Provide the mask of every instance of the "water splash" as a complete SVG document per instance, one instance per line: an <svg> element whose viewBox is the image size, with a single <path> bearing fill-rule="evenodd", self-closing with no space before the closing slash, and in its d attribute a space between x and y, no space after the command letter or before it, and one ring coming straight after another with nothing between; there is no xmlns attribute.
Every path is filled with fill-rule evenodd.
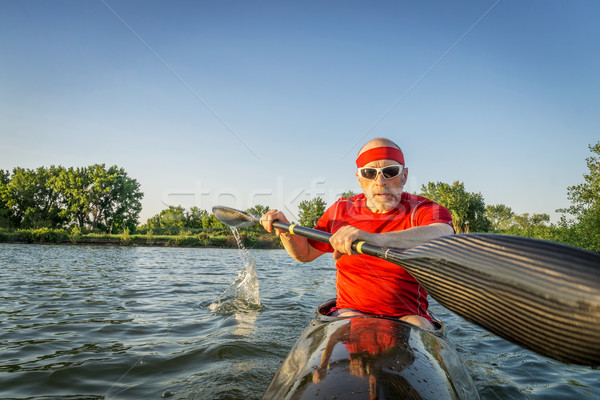
<svg viewBox="0 0 600 400"><path fill-rule="evenodd" d="M259 288L255 266L255 261L251 254L244 246L240 237L238 230L234 227L230 227L238 245L239 252L242 263L242 267L238 272L238 276L221 295L208 306L208 309L213 312L225 313L254 310L262 308L259 295Z"/></svg>

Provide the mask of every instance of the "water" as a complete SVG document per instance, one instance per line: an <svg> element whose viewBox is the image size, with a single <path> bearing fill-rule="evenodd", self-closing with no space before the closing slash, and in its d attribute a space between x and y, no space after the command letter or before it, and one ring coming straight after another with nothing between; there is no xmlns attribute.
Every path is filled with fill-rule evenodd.
<svg viewBox="0 0 600 400"><path fill-rule="evenodd" d="M233 312L243 312L251 310L259 310L262 306L260 299L260 293L255 264L255 260L250 253L244 246L238 231L235 227L230 227L231 230L236 240L238 246L242 267L238 272L238 276L220 296L207 307L212 312L224 313Z"/></svg>
<svg viewBox="0 0 600 400"><path fill-rule="evenodd" d="M282 250L253 250L248 253L255 262L247 264L235 249L144 248L0 244L0 398L104 399L258 399L295 341L312 317L314 307L334 295L334 270L332 258L327 255L309 264L297 264ZM431 307L447 324L449 338L455 345L476 384L482 399L600 399L600 371L561 364L521 349L466 322L436 304ZM234 305L232 299L244 299L244 291L227 290L246 272L252 273L254 268L260 288L259 304L249 300Z"/></svg>

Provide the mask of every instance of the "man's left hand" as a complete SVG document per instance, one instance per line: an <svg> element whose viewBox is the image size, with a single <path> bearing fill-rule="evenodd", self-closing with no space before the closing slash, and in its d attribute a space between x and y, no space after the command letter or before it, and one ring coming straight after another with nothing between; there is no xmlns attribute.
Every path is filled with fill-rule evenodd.
<svg viewBox="0 0 600 400"><path fill-rule="evenodd" d="M352 249L352 243L358 240L368 241L366 242L372 241L372 234L358 229L352 226L347 225L342 227L332 235L329 241L334 249L333 256L336 260L345 254L357 254Z"/></svg>

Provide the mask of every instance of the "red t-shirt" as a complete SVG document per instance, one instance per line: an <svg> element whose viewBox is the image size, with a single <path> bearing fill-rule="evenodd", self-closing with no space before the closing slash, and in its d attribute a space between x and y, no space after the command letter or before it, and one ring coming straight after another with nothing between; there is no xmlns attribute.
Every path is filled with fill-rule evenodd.
<svg viewBox="0 0 600 400"><path fill-rule="evenodd" d="M419 315L428 318L427 312L428 304L426 291L407 271L395 264L372 256L360 254L361 255L344 255L337 260L336 265L337 270L336 277L337 300L336 308L351 308L368 314L392 316ZM404 230L412 227L428 225L434 223L446 223L452 226L451 214L447 209L421 196L403 193L398 207L388 213L374 213L367 208L365 195L361 194L347 199L340 199L326 210L314 229L334 233L343 226L350 225L370 233L379 233ZM316 249L325 252L334 252L330 243L324 243L309 239L310 245Z"/></svg>

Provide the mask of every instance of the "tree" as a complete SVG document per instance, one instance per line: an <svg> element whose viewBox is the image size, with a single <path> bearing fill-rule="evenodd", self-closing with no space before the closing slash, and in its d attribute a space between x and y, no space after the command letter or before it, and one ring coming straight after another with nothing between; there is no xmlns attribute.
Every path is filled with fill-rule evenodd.
<svg viewBox="0 0 600 400"><path fill-rule="evenodd" d="M135 231L139 219L139 215L142 209L141 201L144 195L140 190L140 185L137 180L127 176L126 172L122 169L114 170L118 168L114 165L110 170L114 177L113 184L111 188L111 198L109 198L108 203L104 209L104 223L109 227L116 231L120 232L127 228L131 231Z"/></svg>
<svg viewBox="0 0 600 400"><path fill-rule="evenodd" d="M63 199L63 208L60 215L65 218L72 224L77 226L83 231L88 220L90 199L89 198L88 189L91 184L91 180L86 168L71 168L61 170L55 182L55 186L62 195Z"/></svg>
<svg viewBox="0 0 600 400"><path fill-rule="evenodd" d="M0 228L14 228L16 224L13 217L11 208L7 205L7 201L8 187L10 180L10 171L0 170Z"/></svg>
<svg viewBox="0 0 600 400"><path fill-rule="evenodd" d="M495 230L502 230L510 228L511 223L514 213L511 208L503 204L499 204L497 205L490 205L486 206L486 217L491 221L491 227Z"/></svg>
<svg viewBox="0 0 600 400"><path fill-rule="evenodd" d="M202 229L202 221L208 217L208 211L200 209L195 206L190 209L190 211L185 213L186 223L186 228L198 229Z"/></svg>
<svg viewBox="0 0 600 400"><path fill-rule="evenodd" d="M213 214L209 214L206 210L199 209L198 207L193 207L188 211L181 206L171 206L163 210L158 214L148 219L144 225L139 228L144 229L152 229L153 231L164 232L175 234L184 229L199 229L214 230L227 229L227 226L221 223Z"/></svg>
<svg viewBox="0 0 600 400"><path fill-rule="evenodd" d="M214 214L209 214L207 219L202 220L202 229L218 230L223 229L227 229L228 227L217 219Z"/></svg>
<svg viewBox="0 0 600 400"><path fill-rule="evenodd" d="M168 208L163 210L159 213L157 218L158 224L151 228L181 228L185 227L187 222L185 209L181 206L169 206Z"/></svg>
<svg viewBox="0 0 600 400"><path fill-rule="evenodd" d="M529 213L525 213L521 215L514 215L512 220L514 225L520 228L524 229L541 227L546 226L546 223L550 221L550 216L547 214L534 214L530 216Z"/></svg>
<svg viewBox="0 0 600 400"><path fill-rule="evenodd" d="M266 212L270 210L269 206L255 205L255 206L248 209L245 211L248 213L259 217L266 213Z"/></svg>
<svg viewBox="0 0 600 400"><path fill-rule="evenodd" d="M61 214L81 229L88 227L92 229L108 232L120 232L127 228L131 231L135 230L141 210L141 201L143 194L140 190L140 185L136 180L129 177L123 169L113 166L107 169L104 164L98 164L87 167L63 169L55 180L55 186L62 195L64 206Z"/></svg>
<svg viewBox="0 0 600 400"><path fill-rule="evenodd" d="M481 193L471 193L466 191L462 182L456 181L451 185L441 182L434 183L430 182L426 185L422 185L421 195L447 208L452 215L453 220L453 224L457 233L470 232L488 232L491 226L491 222L486 216L485 204Z"/></svg>
<svg viewBox="0 0 600 400"><path fill-rule="evenodd" d="M91 184L88 189L90 204L90 223L93 229L98 229L111 232L113 231L120 232L127 228L131 231L135 230L141 208L141 200L144 194L139 191L140 185L135 179L129 178L124 170L115 166L106 169L104 164L97 164L89 167L88 172L91 178Z"/></svg>
<svg viewBox="0 0 600 400"><path fill-rule="evenodd" d="M9 181L6 175L2 178L5 182L2 197L4 204L10 211L10 218L15 226L19 228L32 229L46 227L61 227L65 221L61 214L61 194L55 186L55 180L63 168L52 166L48 168L41 167L36 170L15 167Z"/></svg>
<svg viewBox="0 0 600 400"><path fill-rule="evenodd" d="M326 210L326 203L321 197L317 197L309 201L305 200L299 204L299 224L303 226L312 227L316 226L318 221Z"/></svg>
<svg viewBox="0 0 600 400"><path fill-rule="evenodd" d="M340 197L343 198L347 199L356 195L356 193L354 191L350 190L341 194Z"/></svg>
<svg viewBox="0 0 600 400"><path fill-rule="evenodd" d="M560 209L556 211L569 214L574 217L574 221L569 222L563 217L561 221L563 228L570 229L573 236L573 244L595 251L600 251L600 156L600 141L593 145L588 146L591 152L597 155L586 158L586 161L589 172L584 175L584 182L578 185L568 187L568 198L572 203L570 207L566 209Z"/></svg>
<svg viewBox="0 0 600 400"><path fill-rule="evenodd" d="M66 169L61 166L41 167L34 170L15 167L12 175L0 169L0 227L33 229L42 227L59 228L75 225L82 229L86 227L106 231L113 229L121 231L127 228L134 231L141 208L141 199L144 195L139 190L140 185L135 179L129 178L123 169L113 166L106 170L104 164L87 167Z"/></svg>

